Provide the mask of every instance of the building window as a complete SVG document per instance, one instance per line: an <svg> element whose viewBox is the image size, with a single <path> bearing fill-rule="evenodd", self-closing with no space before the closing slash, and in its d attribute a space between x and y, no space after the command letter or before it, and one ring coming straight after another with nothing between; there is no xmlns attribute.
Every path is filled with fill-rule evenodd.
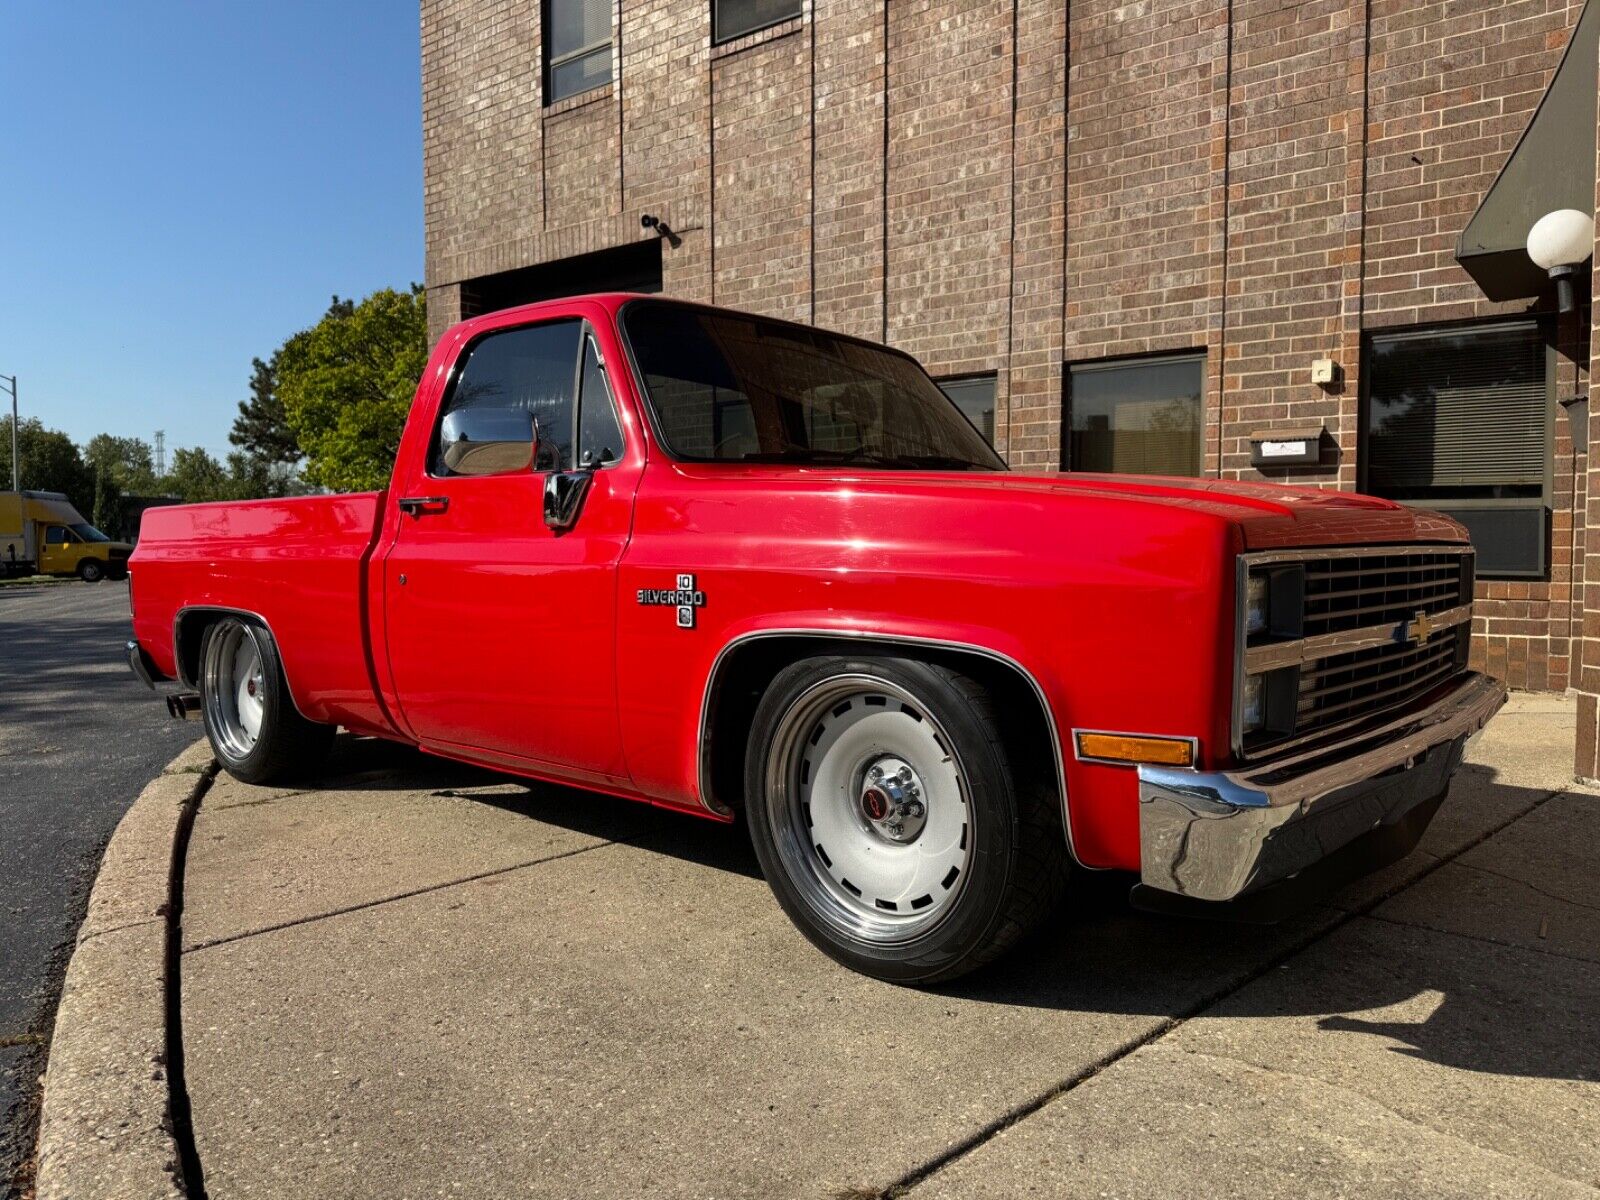
<svg viewBox="0 0 1600 1200"><path fill-rule="evenodd" d="M549 104L610 83L612 78L612 0L545 0L544 11L545 81L545 103Z"/></svg>
<svg viewBox="0 0 1600 1200"><path fill-rule="evenodd" d="M1204 353L1071 365L1068 374L1068 428L1066 468L1075 471L1197 476L1202 472Z"/></svg>
<svg viewBox="0 0 1600 1200"><path fill-rule="evenodd" d="M1463 523L1473 536L1479 577L1542 577L1546 571L1553 401L1551 350L1538 322L1521 321L1370 336L1367 343L1366 398L1364 418L1363 488L1372 494L1439 510Z"/></svg>
<svg viewBox="0 0 1600 1200"><path fill-rule="evenodd" d="M938 387L955 403L989 443L993 446L995 439L996 375L981 375L937 380Z"/></svg>
<svg viewBox="0 0 1600 1200"><path fill-rule="evenodd" d="M802 0L712 0L714 33L713 38L714 43L722 43L802 15Z"/></svg>

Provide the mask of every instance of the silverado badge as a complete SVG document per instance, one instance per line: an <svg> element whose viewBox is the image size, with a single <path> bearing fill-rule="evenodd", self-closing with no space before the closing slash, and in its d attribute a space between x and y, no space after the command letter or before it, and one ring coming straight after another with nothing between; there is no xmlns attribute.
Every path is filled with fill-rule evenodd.
<svg viewBox="0 0 1600 1200"><path fill-rule="evenodd" d="M653 606L672 606L676 608L677 626L681 628L695 628L695 609L705 605L705 592L696 589L694 574L680 573L676 577L676 587L672 589L638 589L637 600L640 605Z"/></svg>

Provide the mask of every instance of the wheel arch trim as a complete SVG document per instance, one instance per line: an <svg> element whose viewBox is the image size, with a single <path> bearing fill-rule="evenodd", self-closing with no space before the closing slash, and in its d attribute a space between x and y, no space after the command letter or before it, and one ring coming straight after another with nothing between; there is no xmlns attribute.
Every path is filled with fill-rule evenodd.
<svg viewBox="0 0 1600 1200"><path fill-rule="evenodd" d="M296 712L304 719L311 720L296 696L283 657L280 641L268 620L258 612L234 606L201 604L180 607L173 618L173 649L175 670L178 680L184 687L195 691L199 691L199 681L188 674L183 654L182 632L187 619L195 615L231 616L244 618L260 626L272 641L285 681L285 689Z"/></svg>
<svg viewBox="0 0 1600 1200"><path fill-rule="evenodd" d="M713 660L702 695L697 736L697 784L702 805L711 812L726 815L730 810L716 802L712 789L710 725L712 706L728 659L735 650L753 641L781 638L804 638L828 641L847 641L865 645L904 646L944 650L983 658L1011 670L1030 686L1042 710L1050 740L1060 798L1062 827L1069 855L1075 864L1083 866L1074 846L1064 750L1053 706L1038 679L1027 667L1010 655L987 646L950 639L867 630L812 627L763 628L739 634L724 643Z"/></svg>

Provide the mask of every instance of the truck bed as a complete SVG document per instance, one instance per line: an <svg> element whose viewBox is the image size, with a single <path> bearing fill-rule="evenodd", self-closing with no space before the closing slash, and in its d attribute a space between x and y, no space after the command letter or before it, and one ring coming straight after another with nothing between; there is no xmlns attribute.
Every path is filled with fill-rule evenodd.
<svg viewBox="0 0 1600 1200"><path fill-rule="evenodd" d="M153 508L143 514L140 538L129 567L136 577L133 630L160 670L171 677L194 679L197 646L177 631L180 614L214 605L257 614L270 628L283 657L298 709L309 718L377 733L393 731L376 697L371 647L364 615L368 601L367 571L382 494L377 492L231 503L214 503Z"/></svg>

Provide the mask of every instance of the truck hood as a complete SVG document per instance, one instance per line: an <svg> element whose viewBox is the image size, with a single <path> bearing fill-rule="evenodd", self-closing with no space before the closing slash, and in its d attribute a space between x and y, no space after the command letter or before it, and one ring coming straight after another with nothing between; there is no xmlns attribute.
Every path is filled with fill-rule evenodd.
<svg viewBox="0 0 1600 1200"><path fill-rule="evenodd" d="M806 479L873 492L928 495L958 493L978 504L1029 499L1046 503L1076 499L1184 510L1225 522L1238 530L1243 549L1254 549L1418 542L1467 542L1469 534L1457 522L1433 512L1366 495L1307 486L1150 476L1043 473L858 472L837 469L758 466L738 468L677 464L679 474L708 481Z"/></svg>
<svg viewBox="0 0 1600 1200"><path fill-rule="evenodd" d="M1459 523L1437 513L1370 496L1306 486L1209 480L1187 480L1155 476L1048 474L999 477L1005 486L1179 507L1210 513L1233 522L1241 531L1245 547L1252 549L1367 543L1468 541L1468 533Z"/></svg>

